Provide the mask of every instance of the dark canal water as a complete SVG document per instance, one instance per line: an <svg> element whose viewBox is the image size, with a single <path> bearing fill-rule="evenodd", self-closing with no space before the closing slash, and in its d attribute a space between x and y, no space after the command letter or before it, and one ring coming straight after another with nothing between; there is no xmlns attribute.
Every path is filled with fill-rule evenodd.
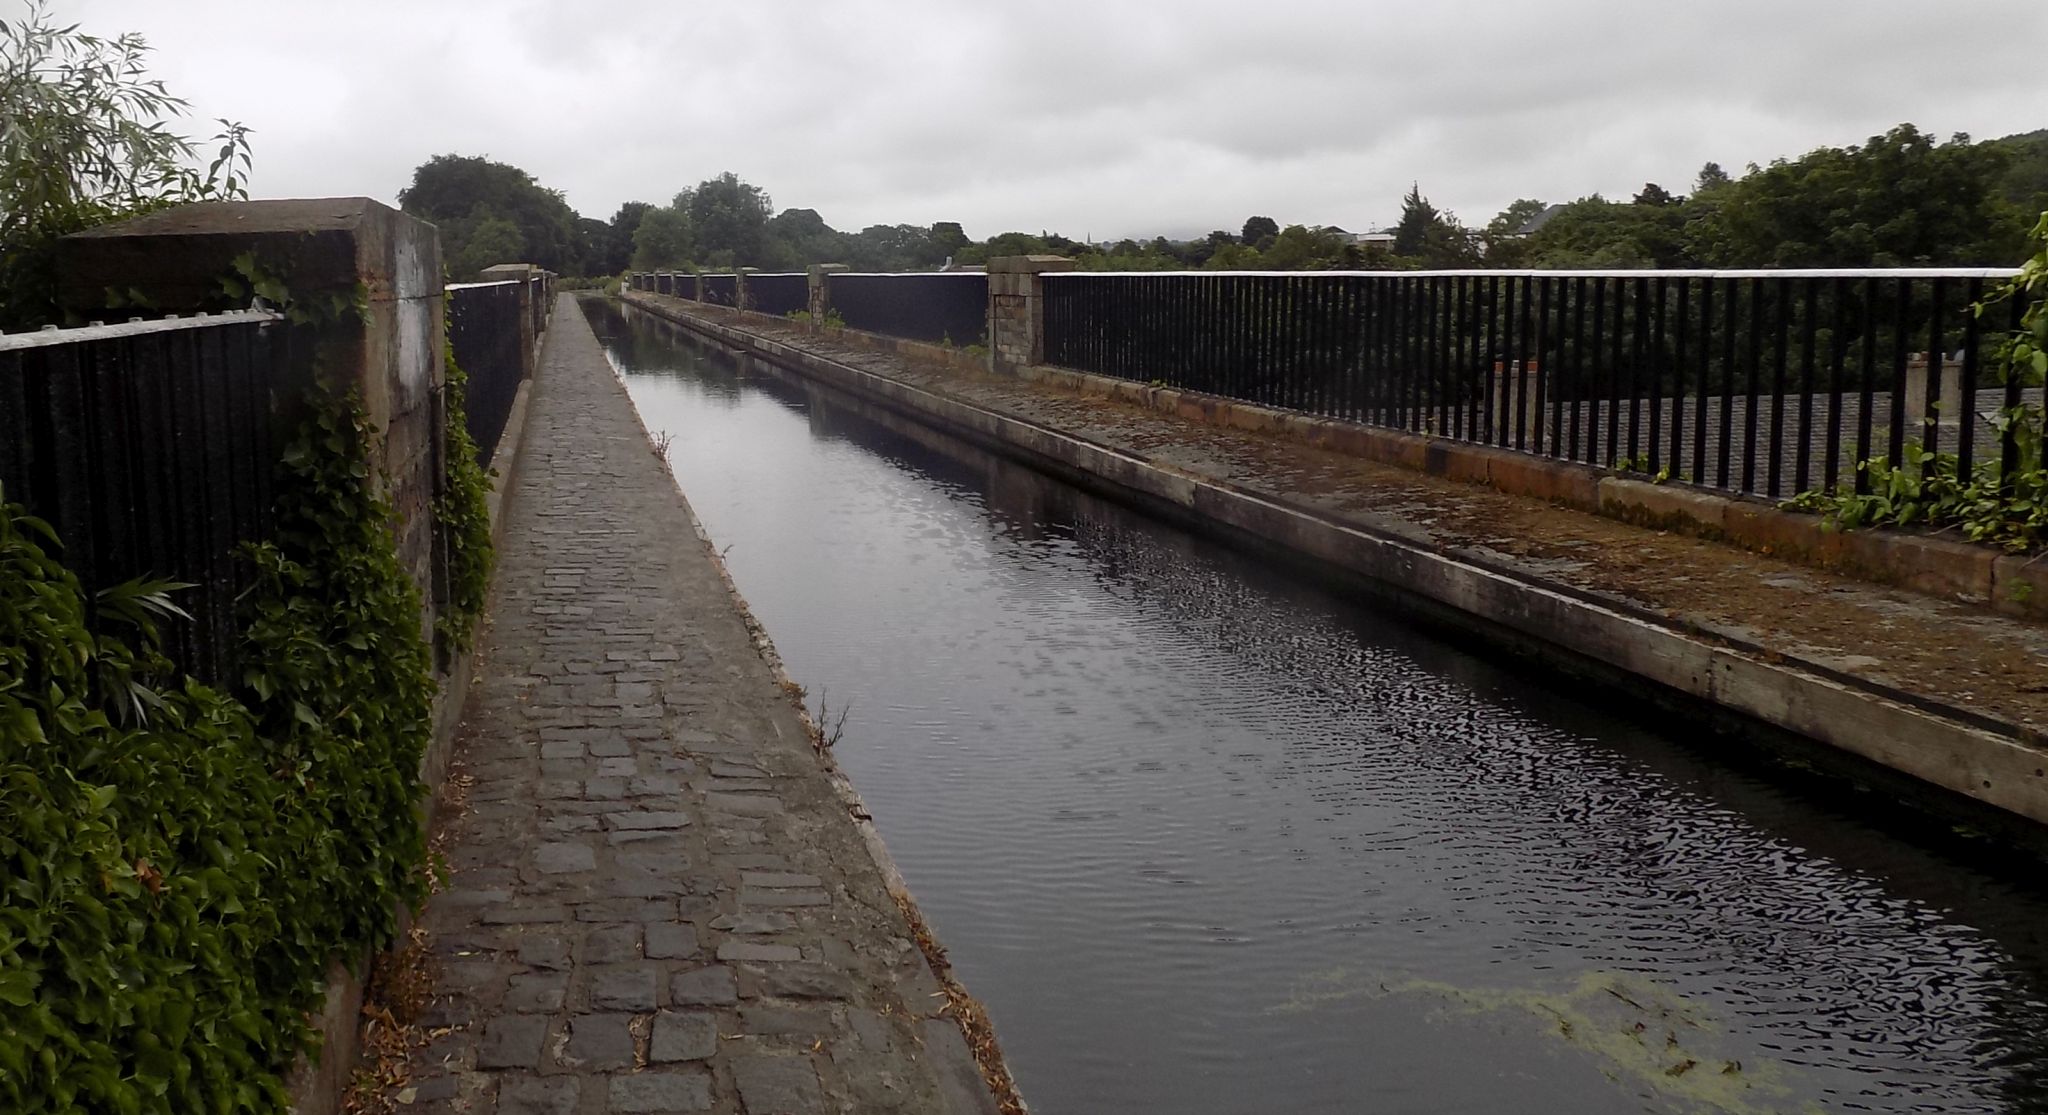
<svg viewBox="0 0 2048 1115"><path fill-rule="evenodd" d="M671 433L673 470L797 680L853 710L837 752L966 983L990 1008L1025 1096L1038 1113L2048 1111L2048 892L2024 874L1988 874L1831 805L1836 798L1718 758L1713 743L1620 714L1600 693L1505 668L1379 612L1007 463L896 422L894 428L694 346L670 325L593 302L588 311L651 430Z"/></svg>

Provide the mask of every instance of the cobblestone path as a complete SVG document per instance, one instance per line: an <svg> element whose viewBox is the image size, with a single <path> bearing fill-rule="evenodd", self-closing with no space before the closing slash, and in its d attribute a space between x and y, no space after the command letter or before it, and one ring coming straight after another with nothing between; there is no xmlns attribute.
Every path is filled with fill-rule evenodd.
<svg viewBox="0 0 2048 1115"><path fill-rule="evenodd" d="M945 1001L848 809L749 632L729 590L578 308L562 303L535 383L520 464L511 482L495 603L455 762L468 802L444 829L452 881L423 914L440 973L427 1025L453 1028L417 1057L406 1110L541 1115L680 1112L995 1112L958 1026L936 1012Z"/></svg>

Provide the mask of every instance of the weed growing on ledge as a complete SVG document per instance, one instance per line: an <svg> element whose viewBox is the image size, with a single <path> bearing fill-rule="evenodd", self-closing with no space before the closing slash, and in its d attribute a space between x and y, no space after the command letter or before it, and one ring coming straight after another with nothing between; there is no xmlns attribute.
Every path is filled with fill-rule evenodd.
<svg viewBox="0 0 2048 1115"><path fill-rule="evenodd" d="M790 321L807 326L817 323L830 330L840 330L846 327L845 321L837 310L827 309L822 319L817 319L808 310L793 310L783 316Z"/></svg>
<svg viewBox="0 0 2048 1115"><path fill-rule="evenodd" d="M2008 439L2015 450L2015 468L2003 473L1995 461L1980 462L1966 477L1954 453L1930 453L1918 442L1905 443L1899 463L1880 455L1859 463L1857 469L1867 477L1869 492L1857 493L1852 486L1802 493L1783 506L1816 513L1838 528L1921 525L1937 529L1958 529L1965 538L2021 553L2048 542L2048 468L2043 458L2044 417L2040 407L2024 404L2001 410L1993 420L2003 442ZM2015 299L2029 300L2018 331L2008 339L1999 355L2009 382L2039 384L2048 379L2048 212L2043 213L2030 238L2040 249L1999 292L1973 308L1980 318L1987 307Z"/></svg>

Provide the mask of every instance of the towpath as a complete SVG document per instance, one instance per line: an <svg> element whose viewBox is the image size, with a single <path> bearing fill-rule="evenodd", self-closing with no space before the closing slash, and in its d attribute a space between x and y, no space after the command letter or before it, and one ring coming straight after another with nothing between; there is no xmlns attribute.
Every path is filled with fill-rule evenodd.
<svg viewBox="0 0 2048 1115"><path fill-rule="evenodd" d="M420 919L437 974L419 1031L433 1037L383 1099L398 1110L543 1115L663 1112L993 1112L997 1110L938 981L889 890L871 842L756 637L581 313L565 303L554 316L509 494L495 597L450 779L455 805L444 809L438 836L452 874Z"/></svg>

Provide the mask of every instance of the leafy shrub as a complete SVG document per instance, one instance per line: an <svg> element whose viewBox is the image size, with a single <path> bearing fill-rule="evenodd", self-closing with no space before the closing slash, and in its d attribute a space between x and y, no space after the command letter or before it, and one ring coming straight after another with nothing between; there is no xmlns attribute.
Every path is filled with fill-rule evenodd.
<svg viewBox="0 0 2048 1115"><path fill-rule="evenodd" d="M222 1112L283 1110L282 1073L312 1040L306 1013L320 1005L328 966L392 939L396 905L424 895L418 770L430 728L431 679L417 593L396 557L389 504L366 482L366 430L358 407L330 399L287 450L279 486L277 540L252 550L261 578L248 603L243 693L233 696L176 675L156 647L156 624L179 617L165 583L129 583L90 599L53 554L54 535L15 506L0 505L0 864L0 1108L12 1112Z"/></svg>
<svg viewBox="0 0 2048 1115"><path fill-rule="evenodd" d="M1969 540L2000 545L2017 553L2048 542L2048 465L2043 458L2044 416L2039 406L2024 404L2002 410L1995 421L1999 431L2016 449L2014 469L2002 472L1997 461L1981 462L1965 477L1953 453L1929 453L1919 442L1906 442L1899 463L1878 455L1856 466L1869 480L1864 494L1845 484L1832 491L1805 492L1784 504L1789 508L1816 512L1840 528L1923 525L1935 529L1955 528ZM2043 214L2031 237L2041 248L1997 294L1976 310L2014 298L2028 301L2018 332L2007 339L2000 352L2000 371L2013 382L2040 383L2048 374L2048 213Z"/></svg>

